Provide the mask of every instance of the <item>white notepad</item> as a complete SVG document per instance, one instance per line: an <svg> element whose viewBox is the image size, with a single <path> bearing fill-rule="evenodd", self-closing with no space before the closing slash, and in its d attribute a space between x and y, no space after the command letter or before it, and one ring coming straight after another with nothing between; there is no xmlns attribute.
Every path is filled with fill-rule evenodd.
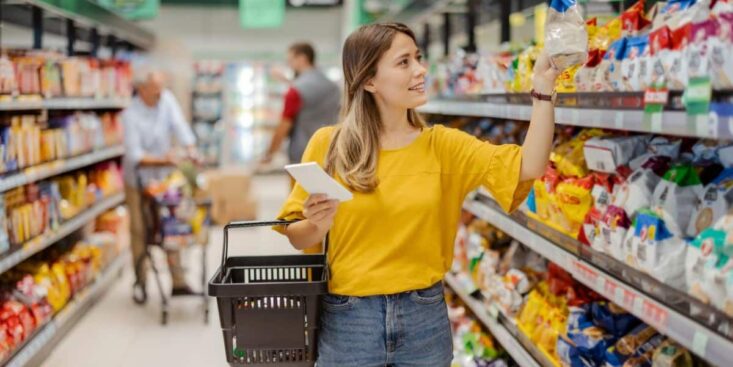
<svg viewBox="0 0 733 367"><path fill-rule="evenodd" d="M347 189L330 176L315 162L308 162L310 163L294 164L285 166L286 171L310 194L325 194L330 199L335 199L342 202L352 200L353 194Z"/></svg>

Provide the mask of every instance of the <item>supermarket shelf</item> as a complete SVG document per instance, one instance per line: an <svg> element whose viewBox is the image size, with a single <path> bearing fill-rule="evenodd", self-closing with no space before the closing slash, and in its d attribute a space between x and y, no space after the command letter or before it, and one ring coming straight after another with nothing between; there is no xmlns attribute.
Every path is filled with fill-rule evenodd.
<svg viewBox="0 0 733 367"><path fill-rule="evenodd" d="M39 236L25 243L20 247L14 250L4 253L0 259L0 274L1 274L37 253L49 247L63 238L82 227L106 211L124 203L124 193L119 193L104 199L83 212L60 225L57 230Z"/></svg>
<svg viewBox="0 0 733 367"><path fill-rule="evenodd" d="M495 338L520 366L527 367L548 367L552 364L542 364L538 363L529 351L512 334L497 318L490 315L488 309L478 300L470 296L463 288L460 283L454 275L449 273L445 275L445 280L448 285L463 301L482 324L484 324Z"/></svg>
<svg viewBox="0 0 733 367"><path fill-rule="evenodd" d="M130 99L105 99L83 98L55 98L51 99L32 101L6 101L0 102L0 111L21 111L44 110L82 110L105 109L124 109L130 104Z"/></svg>
<svg viewBox="0 0 733 367"><path fill-rule="evenodd" d="M590 128L597 128L623 130L646 133L663 133L669 135L709 138L733 138L733 116L718 116L716 123L711 123L706 114L700 119L688 117L684 111L666 111L658 115L653 119L645 119L645 115L642 109L610 108L560 107L555 108L556 123L560 124ZM482 102L478 100L465 101L455 100L435 100L418 109L422 113L463 116L489 117L491 118L528 121L531 116L531 105L521 104Z"/></svg>
<svg viewBox="0 0 733 367"><path fill-rule="evenodd" d="M13 174L3 177L0 183L0 192L4 192L13 188L61 174L124 155L124 146L118 145L74 157L46 163L24 169L23 172Z"/></svg>
<svg viewBox="0 0 733 367"><path fill-rule="evenodd" d="M125 41L139 48L146 49L152 48L155 43L155 35L150 31L104 7L90 1L82 0L16 0L7 2L6 7L3 11L3 20L12 23L31 28L33 25L29 16L32 8L39 8L44 11L45 19L44 32L65 36L65 28L61 27L64 21L72 19L77 27L77 38L87 41L90 37L88 29L97 28L104 35L113 35L116 39Z"/></svg>
<svg viewBox="0 0 733 367"><path fill-rule="evenodd" d="M11 367L20 367L28 365L38 365L50 354L53 349L78 321L110 287L112 283L118 276L127 262L130 254L126 252L123 256L118 256L98 277L92 284L88 286L75 296L49 323L44 326L19 349L4 366Z"/></svg>
<svg viewBox="0 0 733 367"><path fill-rule="evenodd" d="M496 206L476 201L465 203L464 208L495 226L540 254L564 268L579 281L605 297L613 301L662 333L677 341L700 357L716 365L729 365L730 359L729 353L733 350L733 339L729 326L723 326L725 320L718 318L716 311L709 311L708 326L690 317L689 308L701 308L710 309L708 305L698 304L693 300L686 301L687 309L674 308L657 300L641 289L651 292L668 293L685 298L680 291L664 285L625 265L622 271L634 277L645 278L635 287L631 282L609 274L605 265L601 266L595 259L602 257L576 242L578 248L575 254L562 248L564 242L574 242L550 239L532 229L539 228L529 220L523 222L521 214L509 216ZM727 338L708 327L718 327L718 331L727 334Z"/></svg>

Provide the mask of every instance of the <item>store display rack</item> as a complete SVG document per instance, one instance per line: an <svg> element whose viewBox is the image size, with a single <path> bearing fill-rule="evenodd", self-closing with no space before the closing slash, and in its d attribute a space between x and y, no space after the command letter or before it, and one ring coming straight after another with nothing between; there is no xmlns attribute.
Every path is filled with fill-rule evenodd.
<svg viewBox="0 0 733 367"><path fill-rule="evenodd" d="M553 365L536 349L532 343L525 339L521 338L521 334L513 324L510 319L504 316L495 308L486 307L480 300L470 295L462 286L456 275L449 273L445 277L445 282L463 302L470 310L473 315L481 322L514 360L518 365L528 367L552 367Z"/></svg>
<svg viewBox="0 0 733 367"><path fill-rule="evenodd" d="M105 99L83 98L55 98L49 99L6 101L0 102L0 111L23 111L46 110L74 110L125 109L129 104L129 99Z"/></svg>
<svg viewBox="0 0 733 367"><path fill-rule="evenodd" d="M73 232L81 228L100 215L124 202L124 193L119 193L104 199L94 205L81 213L60 225L58 229L39 236L25 243L21 246L4 253L0 255L0 274L1 274L37 253L49 247Z"/></svg>
<svg viewBox="0 0 733 367"><path fill-rule="evenodd" d="M680 136L721 139L733 139L733 107L729 104L713 104L710 115L688 116L682 105L682 92L670 92L669 102L662 113L646 116L644 110L644 93L638 92L589 93L566 93L558 94L557 106L555 109L556 123L564 125L620 130L648 133L660 133ZM531 119L532 101L529 94L518 93L516 94L494 94L467 96L450 99L437 99L418 109L421 113L457 116L467 116L526 121ZM714 102L730 102L732 93L728 91L714 92Z"/></svg>
<svg viewBox="0 0 733 367"><path fill-rule="evenodd" d="M728 365L730 361L730 353L733 349L733 319L713 307L703 303L679 290L664 284L651 277L604 254L599 253L575 240L519 213L508 215L491 199L479 193L474 198L464 202L464 209L495 226L541 255L561 266L579 281L603 296L613 301L662 333L675 340L703 359L716 365Z"/></svg>
<svg viewBox="0 0 733 367"><path fill-rule="evenodd" d="M73 326L94 304L109 289L111 284L119 275L129 260L129 252L125 252L122 256L117 257L100 273L95 281L80 292L48 323L35 332L35 334L27 339L8 360L0 364L9 367L20 367L28 365L39 365L51 352L64 336Z"/></svg>
<svg viewBox="0 0 733 367"><path fill-rule="evenodd" d="M0 192L2 192L27 184L72 171L111 159L119 157L124 154L124 146L117 145L74 157L45 163L24 169L22 172L14 173L4 176L0 176Z"/></svg>

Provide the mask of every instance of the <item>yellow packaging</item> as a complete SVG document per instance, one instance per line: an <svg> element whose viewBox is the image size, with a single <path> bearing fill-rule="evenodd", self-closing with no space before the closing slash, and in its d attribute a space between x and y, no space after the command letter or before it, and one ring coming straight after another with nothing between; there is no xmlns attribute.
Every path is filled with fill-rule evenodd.
<svg viewBox="0 0 733 367"><path fill-rule="evenodd" d="M556 81L556 89L558 93L572 93L577 91L575 79L576 74L582 65L575 65L563 71L558 77Z"/></svg>
<svg viewBox="0 0 733 367"><path fill-rule="evenodd" d="M622 25L621 18L617 17L607 23L603 26L597 28L597 30L592 38L590 38L589 47L590 50L596 49L607 50L611 43L621 38L622 34Z"/></svg>

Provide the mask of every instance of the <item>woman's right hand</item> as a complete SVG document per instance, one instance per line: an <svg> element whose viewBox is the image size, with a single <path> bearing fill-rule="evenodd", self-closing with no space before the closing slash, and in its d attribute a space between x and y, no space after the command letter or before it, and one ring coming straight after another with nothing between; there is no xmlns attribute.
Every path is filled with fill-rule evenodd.
<svg viewBox="0 0 733 367"><path fill-rule="evenodd" d="M303 215L309 222L317 227L321 230L328 231L332 225L339 204L339 200L329 200L327 196L322 194L315 194L309 196L304 205Z"/></svg>

